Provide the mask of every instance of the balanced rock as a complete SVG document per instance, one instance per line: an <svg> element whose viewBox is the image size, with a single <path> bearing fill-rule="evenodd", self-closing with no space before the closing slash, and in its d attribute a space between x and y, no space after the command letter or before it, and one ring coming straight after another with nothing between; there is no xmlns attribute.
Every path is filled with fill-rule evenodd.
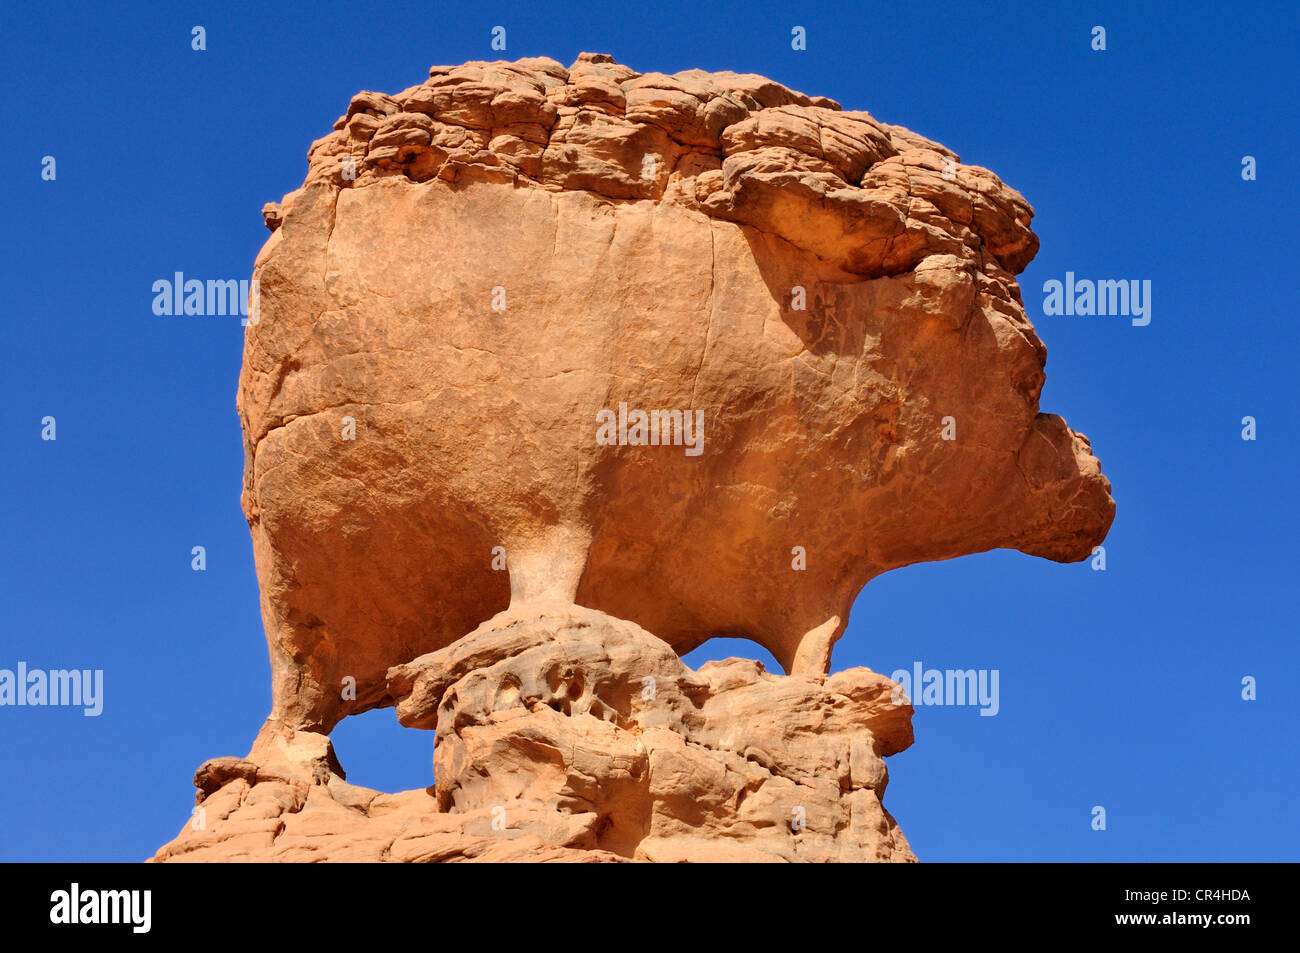
<svg viewBox="0 0 1300 953"><path fill-rule="evenodd" d="M1037 251L1029 204L996 176L922 136L752 74L636 72L602 55L584 54L568 69L547 58L432 68L426 82L392 95L364 91L310 151L305 185L262 210L272 234L255 263L260 307L247 329L238 403L245 436L244 507L252 532L273 675L271 715L248 758L205 768L199 793L225 820L220 830L188 831L158 857L251 856L408 859L911 858L905 840L881 805L885 757L910 743L909 708L885 679L861 669L829 676L831 655L859 590L876 575L909 564L1007 547L1062 562L1086 558L1108 531L1115 505L1086 438L1038 407L1047 353L1026 316L1015 278ZM346 715L394 704L404 724L438 730L436 784L428 791L386 796L346 786L325 736ZM734 659L690 672L677 657L716 636L743 636L770 650L785 676Z"/></svg>

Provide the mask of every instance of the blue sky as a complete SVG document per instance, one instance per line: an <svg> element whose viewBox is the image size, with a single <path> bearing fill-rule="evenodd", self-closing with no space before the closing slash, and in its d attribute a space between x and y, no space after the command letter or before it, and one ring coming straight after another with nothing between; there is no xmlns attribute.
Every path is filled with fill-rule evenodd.
<svg viewBox="0 0 1300 953"><path fill-rule="evenodd" d="M242 341L238 319L155 317L151 282L174 273L246 278L266 234L258 209L302 183L306 151L362 88L394 92L420 81L430 64L492 58L491 27L507 27L507 57L607 52L637 70L724 69L759 73L933 137L1017 187L1034 206L1042 250L1021 278L1028 312L1050 352L1042 406L1089 435L1119 502L1104 573L1003 551L895 571L872 582L858 598L834 667L998 669L999 715L958 707L917 709L914 748L892 759L887 803L922 860L1300 860L1295 570L1297 434L1294 223L1297 219L1295 81L1300 14L1294 4L1176 5L1136 12L1129 3L580 4L315 3L292 4L6 4L0 17L6 121L0 262L9 296L0 406L5 438L0 481L0 668L103 668L105 713L88 719L75 709L0 708L0 860L143 860L181 828L192 804L191 772L207 757L245 753L269 707L269 674L248 530L238 504L243 455L234 403ZM344 722L334 739L351 781L392 790L429 784L432 741L381 710ZM1119 317L1044 317L1042 284L1065 275L1152 281L1152 323L1140 328ZM689 660L763 651L730 641L706 646ZM207 571L190 570L192 546L207 547ZM206 27L207 51L190 49L192 26ZM807 28L807 50L790 49L794 25ZM40 439L44 416L57 418L57 441ZM1242 181L1244 155L1257 157L1258 179ZM1091 50L1093 26L1107 28L1107 50ZM1243 416L1257 418L1257 440L1241 440ZM1257 700L1241 699L1243 676L1257 679ZM45 155L56 157L57 179L41 180ZM1096 805L1106 807L1107 830L1090 826Z"/></svg>

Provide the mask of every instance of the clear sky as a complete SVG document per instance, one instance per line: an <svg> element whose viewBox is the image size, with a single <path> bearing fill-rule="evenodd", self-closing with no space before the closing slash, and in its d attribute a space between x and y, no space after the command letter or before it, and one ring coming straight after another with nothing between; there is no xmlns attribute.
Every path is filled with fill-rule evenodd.
<svg viewBox="0 0 1300 953"><path fill-rule="evenodd" d="M1021 278L1028 313L1050 351L1042 406L1089 435L1119 502L1102 572L1003 551L897 570L870 583L858 599L834 666L998 670L999 714L982 718L975 707L918 708L915 747L892 759L888 806L923 860L1300 860L1296 608L1297 470L1295 184L1298 8L1293 4L1026 3L414 3L127 3L3 5L0 22L6 128L0 159L0 267L8 290L0 397L4 461L0 474L0 667L103 669L105 710L0 707L0 859L144 859L182 827L193 801L192 771L209 756L244 755L269 707L269 673L248 531L239 507L242 449L234 403L243 334L237 318L155 317L151 283L174 274L245 278L267 233L258 210L302 183L306 151L363 88L393 93L421 81L430 64L548 54L568 65L581 50L604 52L643 72L698 68L760 73L934 138L1018 188L1034 206L1042 250ZM347 720L334 735L350 781L391 790L430 784L432 736L398 727L390 709ZM1151 281L1151 324L1137 328L1125 317L1044 316L1042 284L1076 277ZM731 642L707 645L689 660L762 651ZM193 546L206 546L207 571L191 571ZM506 27L506 53L489 49L495 25ZM206 51L191 50L193 26L206 28ZM807 50L791 49L792 27L806 28ZM41 440L43 417L55 417L57 440ZM1106 831L1092 830L1094 806L1106 808ZM1257 440L1241 439L1246 415L1256 418ZM1242 179L1245 155L1256 157L1257 179ZM1091 49L1096 25L1106 27L1106 50ZM42 179L42 157L55 157L56 179ZM1242 700L1245 677L1256 679L1257 699Z"/></svg>

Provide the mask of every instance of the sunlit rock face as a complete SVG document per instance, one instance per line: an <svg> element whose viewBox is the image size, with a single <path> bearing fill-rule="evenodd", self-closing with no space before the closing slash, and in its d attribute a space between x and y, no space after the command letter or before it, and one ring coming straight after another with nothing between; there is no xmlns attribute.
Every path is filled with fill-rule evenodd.
<svg viewBox="0 0 1300 953"><path fill-rule="evenodd" d="M722 838L771 855L788 856L754 831L790 822L786 785L826 784L800 804L846 835L796 856L906 859L911 853L880 806L884 747L874 743L885 709L857 710L858 752L822 752L821 770L792 770L789 750L747 755L738 732L763 719L753 699L835 709L867 689L840 690L825 675L855 596L874 575L912 563L1007 547L1059 561L1082 560L1107 534L1115 505L1086 438L1038 407L1046 353L1026 316L1015 278L1037 251L1029 204L996 176L923 137L757 76L723 73L640 74L601 55L583 54L568 70L549 58L432 68L428 81L396 94L359 93L330 134L311 145L306 184L263 211L272 234L255 263L260 305L247 333L238 401L247 446L243 502L251 526L273 673L273 710L248 764L292 764L309 791L341 776L314 740L348 714L394 703L407 723L439 728L439 782L418 810L482 815L505 790L533 805L538 844L654 860ZM614 632L663 649L644 673L592 654L581 678L623 687L580 711L555 705L559 688L511 667L519 631L548 646L579 616L603 646ZM526 764L576 732L628 772L617 812L580 792L563 758L525 786ZM723 805L692 841L669 815L668 735L717 769L696 800ZM676 656L716 636L746 637L771 650L787 676L729 668L676 671ZM633 675L684 681L677 721L637 707ZM493 648L446 676L444 653L473 631ZM266 782L242 769L228 782L255 792ZM770 772L756 782L734 758ZM746 835L744 801L760 816ZM594 812L592 830L570 820Z"/></svg>

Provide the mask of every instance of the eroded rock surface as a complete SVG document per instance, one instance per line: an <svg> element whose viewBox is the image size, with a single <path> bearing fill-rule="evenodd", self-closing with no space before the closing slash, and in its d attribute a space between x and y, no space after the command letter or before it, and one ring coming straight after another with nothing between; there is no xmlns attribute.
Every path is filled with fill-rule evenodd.
<svg viewBox="0 0 1300 953"><path fill-rule="evenodd" d="M767 674L758 662L734 658L690 670L664 642L634 624L591 610L557 604L531 607L525 616L503 613L455 644L392 669L387 678L403 725L438 730L434 761L436 782L429 790L387 795L347 784L324 735L304 731L285 736L250 760L228 758L206 763L196 777L203 829L190 826L158 855L159 860L409 860L890 861L915 860L905 838L881 802L889 776L883 758L912 744L911 705L895 695L896 683L860 667L827 676Z"/></svg>
<svg viewBox="0 0 1300 953"><path fill-rule="evenodd" d="M393 95L359 93L331 134L312 145L306 185L263 213L274 232L257 260L262 320L248 328L239 400L246 441L244 504L252 528L275 675L275 716L290 726L328 729L344 714L387 703L386 668L455 640L515 600L554 595L634 621L684 652L717 634L744 635L766 646L788 670L824 669L857 592L875 575L906 564L1008 546L1056 560L1082 559L1106 533L1114 506L1086 439L1038 408L1046 352L1025 315L1014 276L1037 250L1028 203L995 176L925 138L756 76L721 73L639 74L605 56L584 54L569 70L548 58L433 68L426 82ZM679 446L600 445L596 415L623 405L631 410L702 411L704 438L698 457ZM343 701L337 687L347 675L358 679L357 698ZM791 570L794 546L806 550L808 571ZM492 569L494 546L504 547L509 573Z"/></svg>
<svg viewBox="0 0 1300 953"><path fill-rule="evenodd" d="M725 73L640 74L601 55L584 54L569 68L545 58L433 68L426 82L392 95L363 91L310 153L305 185L262 211L271 236L258 257L259 319L248 325L238 399L246 446L243 503L252 532L273 675L271 715L248 758L207 765L198 782L213 825L164 847L159 858L364 856L376 859L706 857L910 859L910 850L882 806L885 756L910 741L905 709L884 703L888 682L864 670L826 675L855 596L873 576L908 564L1006 547L1060 561L1085 559L1109 529L1115 506L1087 439L1038 407L1047 353L1025 314L1015 276L1037 252L1030 205L995 175L919 135L757 76ZM387 796L348 787L328 750L328 731L345 715L392 704L406 724L439 729L437 782L429 791ZM744 636L770 649L787 676L734 660L689 672L676 658L714 636ZM642 702L640 677L655 678L654 703ZM494 830L492 809L505 806L509 827ZM808 826L792 832L790 811L801 806Z"/></svg>

